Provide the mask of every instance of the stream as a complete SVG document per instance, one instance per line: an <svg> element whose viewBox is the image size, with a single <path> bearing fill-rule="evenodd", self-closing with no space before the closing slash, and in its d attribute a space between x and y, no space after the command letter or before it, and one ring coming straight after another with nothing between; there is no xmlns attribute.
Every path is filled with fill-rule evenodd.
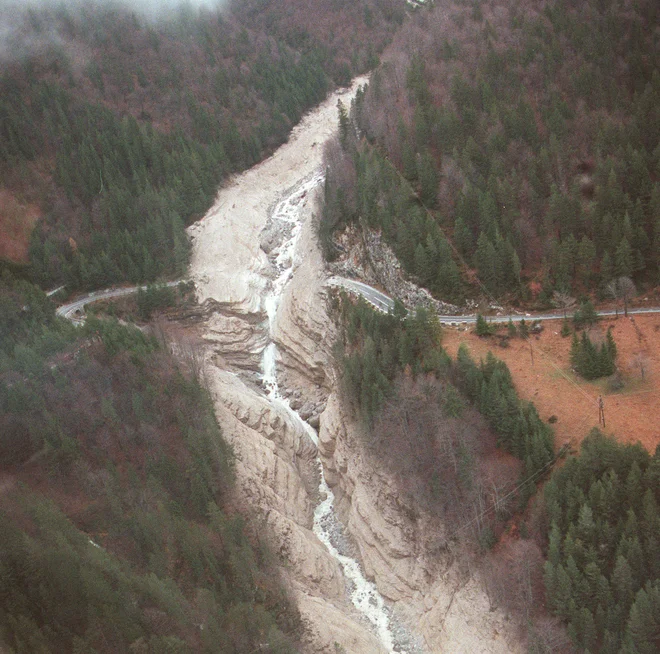
<svg viewBox="0 0 660 654"><path fill-rule="evenodd" d="M302 227L302 213L305 197L324 181L323 173L318 171L305 178L278 201L268 219L280 224L283 242L271 252L270 258L276 270L276 277L263 303L268 317L269 342L264 351L262 363L262 380L269 399L285 407L294 420L301 424L311 440L318 446L318 436L315 430L290 407L288 400L280 394L277 376L278 349L273 339L273 330L282 293L293 275L295 249ZM344 553L340 552L341 544L344 540L342 526L334 514L334 494L326 482L320 457L316 455L320 474L319 496L321 500L314 512L313 532L326 547L333 558L339 562L349 586L351 601L360 613L369 621L384 647L391 653L406 654L408 650L403 648L394 634L400 630L392 624L390 612L375 585L365 578L357 561Z"/></svg>

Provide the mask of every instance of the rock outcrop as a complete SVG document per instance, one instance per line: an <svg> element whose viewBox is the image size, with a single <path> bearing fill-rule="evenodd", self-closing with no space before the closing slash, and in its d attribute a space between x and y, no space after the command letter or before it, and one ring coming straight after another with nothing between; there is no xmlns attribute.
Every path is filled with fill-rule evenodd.
<svg viewBox="0 0 660 654"><path fill-rule="evenodd" d="M276 248L280 236L275 229L261 238L270 211L283 192L317 171L322 163L322 145L337 129L337 99L349 102L360 80L351 89L337 92L300 122L286 143L273 156L230 182L219 194L216 203L204 219L189 229L193 242L191 273L206 320L200 329L208 345L207 378L223 433L235 451L236 495L267 533L299 608L305 627L303 642L308 654L334 654L338 651L387 654L377 637L373 635L349 601L341 567L313 532L313 512L317 502L319 476L316 447L303 427L280 403L271 401L245 380L254 379L270 336L265 299L271 288L274 271L265 251ZM323 332L319 323L308 329L305 315L313 315L315 299L300 292L288 304L299 332L290 337L288 328L280 332L286 369L298 373L298 379L313 379L303 390L291 388L286 392L313 424L324 407L326 378L322 367L327 359L314 340ZM311 199L303 195L299 201L309 203Z"/></svg>
<svg viewBox="0 0 660 654"><path fill-rule="evenodd" d="M325 653L336 654L335 642L347 652L364 652L370 654L386 654L378 640L361 621L348 601L342 572L339 565L312 531L313 509L317 502L318 470L316 463L316 448L301 425L294 422L287 411L248 387L238 376L210 365L207 371L209 385L216 402L216 412L224 436L234 449L236 458L237 498L244 506L265 528L273 548L292 587L306 630L303 639L309 654Z"/></svg>
<svg viewBox="0 0 660 654"><path fill-rule="evenodd" d="M316 240L313 223L313 211L316 201L316 193L305 207L302 229L295 253L292 279L284 291L274 327L274 335L281 357L283 385L301 389L307 402L319 403L325 399L331 386L331 379L328 364L331 359L331 349L336 339L336 328L327 315L326 306L328 290L325 284L327 277L321 253Z"/></svg>
<svg viewBox="0 0 660 654"><path fill-rule="evenodd" d="M363 446L361 428L344 409L335 390L337 385L332 366L332 345L336 337L336 329L327 314L327 291L323 283L327 277L312 228L312 222L309 218L305 223L296 254L296 266L293 278L281 300L275 332L281 355L282 376L294 391L299 407L308 397L325 399L325 410L320 414L319 449L327 482L335 494L335 509L355 544L366 575L375 581L382 595L393 602L396 616L421 638L429 652L502 654L523 651L517 642L515 629L500 611L493 611L479 578L471 575L448 550L437 547L438 541L444 542L446 534L433 523L434 533L429 537L429 523L416 507L406 506L403 495L390 476L369 459Z"/></svg>
<svg viewBox="0 0 660 654"><path fill-rule="evenodd" d="M386 651L349 602L341 567L312 531L314 508L318 501L317 448L301 424L279 402L270 400L246 381L259 367L264 348L271 335L264 301L273 283L273 265L268 256L278 249L279 227L268 224L268 213L282 193L318 170L322 161L321 144L336 130L338 94L305 118L274 156L233 180L221 193L207 217L189 229L193 239L192 275L200 301L209 315L202 329L209 348L208 379L222 431L236 453L237 496L267 531L307 628L303 638L308 654L336 654L336 645L351 653L380 654ZM280 351L278 382L293 406L313 425L320 425L319 447L328 482L337 496L335 506L356 547L367 575L375 580L380 592L394 603L398 617L422 637L429 652L518 652L511 631L500 612L491 611L478 579L467 574L447 552L429 546L424 516L405 503L393 480L369 461L360 439L360 429L339 403L331 362L336 332L326 312L325 272L312 227L313 194L301 193L296 201L304 204L306 218L294 257L293 276L281 299L272 333Z"/></svg>

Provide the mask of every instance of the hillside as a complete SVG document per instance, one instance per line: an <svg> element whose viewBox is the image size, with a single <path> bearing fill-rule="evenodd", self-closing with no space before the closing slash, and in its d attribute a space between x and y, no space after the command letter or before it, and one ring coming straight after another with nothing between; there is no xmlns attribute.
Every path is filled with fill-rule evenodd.
<svg viewBox="0 0 660 654"><path fill-rule="evenodd" d="M394 0L375 0L366 4L307 2L304 10L294 2L239 3L225 10L189 6L149 19L122 4L89 4L82 8L55 7L30 10L5 17L10 27L5 36L3 73L0 77L0 168L2 175L0 218L4 257L19 263L29 263L32 280L43 285L65 283L72 288L91 288L124 281L133 282L180 275L187 263L188 246L183 227L207 211L223 179L254 164L283 142L303 113L322 99L334 84L346 84L356 72L367 71L406 15ZM26 246L36 220L37 228Z"/></svg>
<svg viewBox="0 0 660 654"><path fill-rule="evenodd" d="M596 0L400 2L396 0L235 0L213 9L211 2L186 3L168 12L138 13L126 4L50 5L3 17L10 28L0 46L0 240L6 260L0 271L0 632L0 649L17 654L58 652L383 654L476 651L498 654L651 654L660 648L660 448L654 424L656 317L599 322L589 302L613 292L617 304L660 280L660 96L658 11L651 0ZM368 256L430 290L437 298L470 307L580 305L581 318L530 336L526 324L504 326L498 335L481 314L474 334L444 331L432 309L401 305L385 315L328 283L331 275L363 272L369 284L381 281ZM58 317L42 289L65 282L69 291L183 277L179 288L153 285L118 303L97 304L78 328ZM594 429L598 394L604 394L608 424ZM353 76L373 69L368 86Z"/></svg>
<svg viewBox="0 0 660 654"><path fill-rule="evenodd" d="M343 150L328 156L341 160L328 184L324 230L329 235L352 223L381 231L407 271L442 299L453 301L476 296L548 306L554 290L573 295L595 291L603 296L611 279L631 276L642 288L657 284L660 223L659 147L660 141L660 89L657 4L649 0L636 3L600 2L503 3L502 2L442 3L429 12L420 12L401 30L364 95L357 100L351 115L360 137L343 143ZM326 235L326 248L332 257L332 243Z"/></svg>
<svg viewBox="0 0 660 654"><path fill-rule="evenodd" d="M2 527L0 578L0 643L11 652L28 654L54 652L247 652L267 638L274 652L292 652L299 632L299 616L275 570L265 541L237 510L233 490L233 452L224 440L193 357L177 364L162 343L136 329L113 322L90 320L82 331L55 317L52 305L37 288L5 278L0 286L3 305L2 346L0 353L0 520Z"/></svg>
<svg viewBox="0 0 660 654"><path fill-rule="evenodd" d="M364 268L377 283L383 248L369 250L382 237L410 278L446 302L531 308L573 307L578 299L629 301L638 288L647 292L658 283L660 235L660 90L657 6L654 2L583 2L506 3L497 1L437 3L404 26L348 112L340 110L340 135L326 150L328 172L318 234L327 260L341 272ZM457 557L465 557L479 571L493 609L505 607L517 622L528 651L638 654L657 651L659 614L657 565L658 440L652 417L657 403L655 375L650 372L656 319L620 320L588 330L596 345L613 337L607 378L588 382L570 367L571 340L560 336L560 323L527 340L503 332L489 338L458 332L429 334L425 308L404 319L402 307L386 320L359 306L339 314L344 345L338 360L346 402L362 418L371 465L398 475L401 503L440 517L433 535ZM598 422L598 395L605 395L607 427ZM421 552L439 546L430 537Z"/></svg>

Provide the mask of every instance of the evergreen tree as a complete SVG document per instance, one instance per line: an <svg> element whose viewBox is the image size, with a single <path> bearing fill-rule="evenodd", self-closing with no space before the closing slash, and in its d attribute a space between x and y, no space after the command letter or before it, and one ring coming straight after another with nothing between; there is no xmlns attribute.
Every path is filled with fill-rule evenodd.
<svg viewBox="0 0 660 654"><path fill-rule="evenodd" d="M618 277L631 277L635 268L635 261L633 251L627 238L623 237L616 250L615 257L614 274Z"/></svg>
<svg viewBox="0 0 660 654"><path fill-rule="evenodd" d="M478 239L476 252L474 258L479 277L482 282L490 292L496 294L499 292L498 283L496 254L494 246L484 232L481 232Z"/></svg>
<svg viewBox="0 0 660 654"><path fill-rule="evenodd" d="M517 334L517 329L515 324L510 317L507 324L507 332L510 338L514 338Z"/></svg>
<svg viewBox="0 0 660 654"><path fill-rule="evenodd" d="M434 159L426 149L423 153L418 155L416 159L417 175L420 186L420 197L423 203L428 207L434 207L436 203L439 180L439 174L437 165Z"/></svg>
<svg viewBox="0 0 660 654"><path fill-rule="evenodd" d="M475 330L478 336L488 336L492 334L493 330L491 326L481 314L477 314L476 324L476 328Z"/></svg>
<svg viewBox="0 0 660 654"><path fill-rule="evenodd" d="M474 239L471 231L462 216L458 216L455 222L453 239L457 248L463 257L470 258L474 251Z"/></svg>

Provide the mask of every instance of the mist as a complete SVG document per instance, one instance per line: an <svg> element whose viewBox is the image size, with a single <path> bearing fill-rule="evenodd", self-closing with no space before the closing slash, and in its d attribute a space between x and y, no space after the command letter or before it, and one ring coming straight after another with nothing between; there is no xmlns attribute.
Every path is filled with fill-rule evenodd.
<svg viewBox="0 0 660 654"><path fill-rule="evenodd" d="M0 0L0 14L4 17L18 14L28 9L63 7L70 9L88 7L94 4L111 6L120 5L146 16L155 18L170 15L176 10L183 6L187 6L195 8L205 7L211 9L222 7L228 4L228 0L112 0L112 2L91 2L83 0Z"/></svg>
<svg viewBox="0 0 660 654"><path fill-rule="evenodd" d="M203 9L210 11L227 8L231 0L40 0L0 0L0 63L19 60L55 45L67 46L67 42L61 38L56 29L42 21L38 29L31 28L26 18L30 11L51 10L65 10L73 14L77 12L97 8L108 8L119 7L137 14L150 23L173 20L185 14Z"/></svg>

